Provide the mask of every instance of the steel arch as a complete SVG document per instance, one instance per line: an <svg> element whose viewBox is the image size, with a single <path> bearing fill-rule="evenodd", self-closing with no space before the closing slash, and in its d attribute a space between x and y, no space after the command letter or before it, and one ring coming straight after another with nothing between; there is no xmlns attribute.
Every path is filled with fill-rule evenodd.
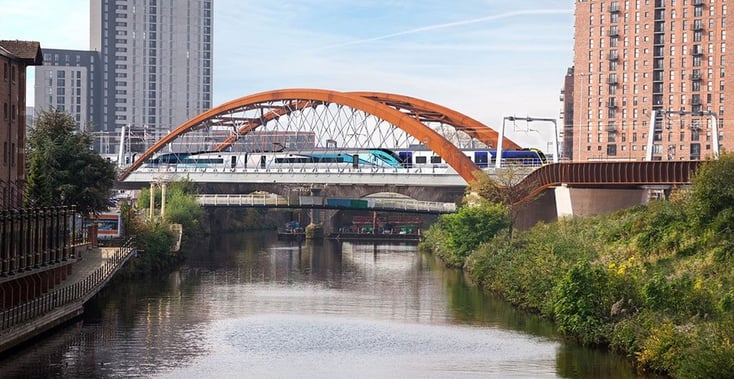
<svg viewBox="0 0 734 379"><path fill-rule="evenodd" d="M124 180L131 172L140 167L144 161L183 134L206 126L208 121L213 120L228 112L263 102L274 101L292 101L291 105L297 109L302 109L319 105L334 103L351 107L380 118L401 129L426 145L432 150L438 154L468 183L476 179L474 174L479 168L453 144L411 115L407 114L387 105L369 98L350 93L320 89L301 89L297 88L268 91L242 97L225 103L200 114L187 121L159 140L143 153L138 158L132 165L122 172L119 179ZM295 110L289 106L278 110L269 112L267 116L269 121ZM262 124L252 120L243 120L241 131L249 132ZM223 148L221 143L218 149Z"/></svg>
<svg viewBox="0 0 734 379"><path fill-rule="evenodd" d="M451 109L422 99L396 94L376 92L350 92L348 93L368 98L391 107L408 114L412 117L422 122L439 122L448 124L491 147L496 148L498 140L498 133L494 130L474 119L457 111ZM511 140L505 137L503 140L503 149L520 149L521 147Z"/></svg>

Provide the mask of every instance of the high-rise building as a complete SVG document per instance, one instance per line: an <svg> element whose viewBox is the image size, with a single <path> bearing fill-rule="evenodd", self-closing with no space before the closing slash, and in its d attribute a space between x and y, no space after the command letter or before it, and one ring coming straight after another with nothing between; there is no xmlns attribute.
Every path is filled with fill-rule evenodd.
<svg viewBox="0 0 734 379"><path fill-rule="evenodd" d="M51 108L67 112L73 117L83 130L93 132L101 125L100 86L96 84L100 82L99 53L92 51L48 49L43 49L43 66L35 67L35 83L34 87L35 111L39 112L51 109Z"/></svg>
<svg viewBox="0 0 734 379"><path fill-rule="evenodd" d="M568 140L572 145L573 160L695 160L713 156L717 146L730 149L734 147L734 135L730 120L734 114L734 95L725 96L727 68L734 60L726 50L726 34L734 20L727 18L727 0L576 0L573 85L566 85L565 93L573 92L572 133Z"/></svg>
<svg viewBox="0 0 734 379"><path fill-rule="evenodd" d="M123 127L129 127L142 133L148 138L156 140L193 116L211 108L212 88L213 0L90 0L90 49L99 52L102 62L102 117L101 124L104 132L117 132Z"/></svg>
<svg viewBox="0 0 734 379"><path fill-rule="evenodd" d="M213 0L90 0L90 51L56 50L43 50L48 64L37 70L35 104L37 111L51 107L62 108L72 114L82 127L95 134L95 147L102 153L115 153L118 146L121 129L132 130L138 149L144 148L190 118L210 108L212 99Z"/></svg>

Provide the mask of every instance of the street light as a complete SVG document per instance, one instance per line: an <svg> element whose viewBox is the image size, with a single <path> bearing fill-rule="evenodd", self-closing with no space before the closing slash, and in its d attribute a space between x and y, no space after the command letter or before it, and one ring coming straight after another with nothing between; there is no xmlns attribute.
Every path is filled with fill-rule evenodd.
<svg viewBox="0 0 734 379"><path fill-rule="evenodd" d="M525 121L529 123L535 121L548 122L552 122L554 127L554 138L553 136L554 152L553 163L558 163L559 150L558 135L558 129L556 119L548 118L519 117L512 116L507 116L503 118L502 127L498 136L498 145L496 149L496 155L495 168L501 168L502 150L505 126L505 121Z"/></svg>

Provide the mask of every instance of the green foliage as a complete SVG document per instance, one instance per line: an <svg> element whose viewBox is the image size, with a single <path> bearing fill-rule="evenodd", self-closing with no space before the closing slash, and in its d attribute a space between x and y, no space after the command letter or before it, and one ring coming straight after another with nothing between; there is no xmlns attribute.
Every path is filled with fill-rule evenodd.
<svg viewBox="0 0 734 379"><path fill-rule="evenodd" d="M693 188L688 206L688 212L690 217L699 227L710 228L720 233L731 235L734 224L734 154L722 154L718 160L708 161L700 167L692 180Z"/></svg>
<svg viewBox="0 0 734 379"><path fill-rule="evenodd" d="M500 205L482 201L478 205L461 207L457 213L442 216L439 222L439 227L445 231L445 247L450 253L450 264L458 266L462 265L466 257L482 243L490 240L500 231L509 226L508 209Z"/></svg>
<svg viewBox="0 0 734 379"><path fill-rule="evenodd" d="M133 270L138 273L155 272L160 271L169 266L172 261L175 261L175 256L171 254L171 248L174 242L174 236L170 229L169 224L152 222L138 224L134 232L136 245L139 250L138 258L133 261Z"/></svg>
<svg viewBox="0 0 734 379"><path fill-rule="evenodd" d="M107 201L116 175L115 166L91 150L91 138L88 134L78 131L74 119L67 113L56 110L40 112L35 126L30 131L26 147L29 166L26 191L26 207L40 207L58 205L75 205L80 213L93 214L107 209Z"/></svg>
<svg viewBox="0 0 734 379"><path fill-rule="evenodd" d="M486 290L498 293L517 306L537 312L556 321L559 330L568 336L589 344L606 344L630 357L642 368L684 378L729 377L734 370L734 267L731 263L734 249L734 158L725 154L720 161L705 162L696 176L693 189L673 193L668 201L659 201L606 215L584 219L564 219L551 224L540 224L509 239L504 229L483 236L471 232L465 225L481 225L471 214L446 216L428 230L421 245L451 264L461 264L476 283ZM475 184L477 192L491 193L497 184L487 181Z"/></svg>
<svg viewBox="0 0 734 379"><path fill-rule="evenodd" d="M608 281L606 272L598 267L594 267L587 262L582 262L571 268L559 282L555 290L554 316L560 331L565 334L576 337L584 344L597 344L605 342L607 312L609 301L607 294Z"/></svg>
<svg viewBox="0 0 734 379"><path fill-rule="evenodd" d="M165 217L168 222L181 224L189 233L196 232L201 230L201 222L205 217L205 211L198 203L195 198L196 190L194 183L188 180L182 180L174 182L167 183L166 198L166 212ZM143 188L137 198L137 207L145 209L150 207L150 188ZM162 190L160 186L156 186L153 194L155 207L160 210L162 199Z"/></svg>

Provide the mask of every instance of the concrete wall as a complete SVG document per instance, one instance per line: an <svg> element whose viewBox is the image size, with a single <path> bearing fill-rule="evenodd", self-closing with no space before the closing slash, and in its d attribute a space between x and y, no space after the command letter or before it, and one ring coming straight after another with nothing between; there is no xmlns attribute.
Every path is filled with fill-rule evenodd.
<svg viewBox="0 0 734 379"><path fill-rule="evenodd" d="M579 217L589 217L612 212L630 207L647 203L649 192L645 189L608 189L559 187L545 191L538 197L516 209L515 227L521 230L528 229L540 221L549 222L556 220L560 217L574 216Z"/></svg>

